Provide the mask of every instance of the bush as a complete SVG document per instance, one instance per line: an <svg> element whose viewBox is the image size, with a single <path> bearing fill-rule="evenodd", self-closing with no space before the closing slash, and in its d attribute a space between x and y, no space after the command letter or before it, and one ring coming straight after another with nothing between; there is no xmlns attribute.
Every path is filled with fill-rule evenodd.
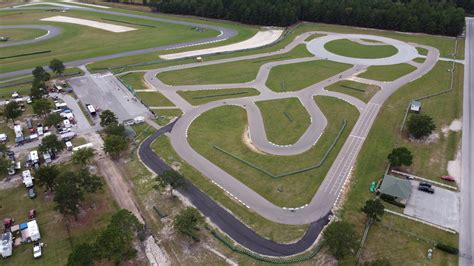
<svg viewBox="0 0 474 266"><path fill-rule="evenodd" d="M406 205L395 200L395 198L389 195L383 194L381 194L380 198L384 201L388 203L399 207L404 208L406 207Z"/></svg>
<svg viewBox="0 0 474 266"><path fill-rule="evenodd" d="M451 254L458 255L459 253L459 252L458 248L457 248L447 245L441 243L437 243L435 247L441 250Z"/></svg>

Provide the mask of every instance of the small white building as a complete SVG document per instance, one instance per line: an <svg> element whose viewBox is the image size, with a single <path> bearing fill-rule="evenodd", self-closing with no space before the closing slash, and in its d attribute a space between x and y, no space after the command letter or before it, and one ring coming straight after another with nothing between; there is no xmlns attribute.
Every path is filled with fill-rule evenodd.
<svg viewBox="0 0 474 266"><path fill-rule="evenodd" d="M39 158L38 151L34 150L32 151L28 154L28 159L27 157L28 161L29 161L33 164L37 163L39 162Z"/></svg>
<svg viewBox="0 0 474 266"><path fill-rule="evenodd" d="M16 138L21 138L23 137L23 133L21 125L15 125L14 128L14 130Z"/></svg>
<svg viewBox="0 0 474 266"><path fill-rule="evenodd" d="M20 224L20 228L21 232L22 240L26 242L32 242L37 241L41 239L41 237L38 225L36 221L37 220L31 220L26 223Z"/></svg>
<svg viewBox="0 0 474 266"><path fill-rule="evenodd" d="M74 152L81 149L88 148L93 148L93 144L91 143L86 143L88 144L84 144L73 148L73 152Z"/></svg>
<svg viewBox="0 0 474 266"><path fill-rule="evenodd" d="M0 142L6 142L8 139L7 135L3 133L1 133L0 136Z"/></svg>
<svg viewBox="0 0 474 266"><path fill-rule="evenodd" d="M64 119L66 120L63 120L64 127L66 128L70 128L72 126L69 120L68 119Z"/></svg>
<svg viewBox="0 0 474 266"><path fill-rule="evenodd" d="M70 151L73 150L74 146L73 146L72 142L68 141L65 142L66 148L69 152Z"/></svg>
<svg viewBox="0 0 474 266"><path fill-rule="evenodd" d="M139 116L134 118L134 122L135 124L139 124L145 122L145 118L143 116Z"/></svg>

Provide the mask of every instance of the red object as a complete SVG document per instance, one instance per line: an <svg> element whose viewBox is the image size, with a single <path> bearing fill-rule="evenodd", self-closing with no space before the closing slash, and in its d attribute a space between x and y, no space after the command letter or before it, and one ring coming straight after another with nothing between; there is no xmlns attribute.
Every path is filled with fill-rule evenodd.
<svg viewBox="0 0 474 266"><path fill-rule="evenodd" d="M451 176L441 176L441 179L452 182L456 181L455 180L455 178Z"/></svg>
<svg viewBox="0 0 474 266"><path fill-rule="evenodd" d="M4 220L4 224L5 228L7 228L11 227L14 223L14 219L12 218L5 218Z"/></svg>
<svg viewBox="0 0 474 266"><path fill-rule="evenodd" d="M29 219L34 219L36 216L36 210L35 209L31 209L29 212Z"/></svg>

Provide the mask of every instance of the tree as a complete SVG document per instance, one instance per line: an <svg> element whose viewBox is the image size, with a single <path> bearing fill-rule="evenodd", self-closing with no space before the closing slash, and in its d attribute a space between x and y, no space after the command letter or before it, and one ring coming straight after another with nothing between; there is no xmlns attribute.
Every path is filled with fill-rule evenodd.
<svg viewBox="0 0 474 266"><path fill-rule="evenodd" d="M83 148L76 151L72 154L72 161L76 164L84 167L85 166L89 164L94 157L95 155L95 150L92 148Z"/></svg>
<svg viewBox="0 0 474 266"><path fill-rule="evenodd" d="M349 255L352 255L357 247L358 243L358 239L354 227L354 225L347 222L341 221L331 223L324 231L323 234L323 243L328 246L329 250L334 257L339 260Z"/></svg>
<svg viewBox="0 0 474 266"><path fill-rule="evenodd" d="M85 192L90 193L94 193L102 189L103 185L100 177L96 175L91 174L87 169L83 168L79 170L78 175L78 180L80 188Z"/></svg>
<svg viewBox="0 0 474 266"><path fill-rule="evenodd" d="M105 230L98 237L95 244L99 250L100 257L112 261L117 265L121 262L131 259L136 256L137 252L133 247L133 243L138 231L142 229L143 227L138 220L130 211L122 209L112 216L111 221Z"/></svg>
<svg viewBox="0 0 474 266"><path fill-rule="evenodd" d="M98 248L94 245L93 245L86 243L75 245L71 253L68 258L67 266L87 266L94 265L94 261L96 260L98 256L97 252Z"/></svg>
<svg viewBox="0 0 474 266"><path fill-rule="evenodd" d="M158 181L160 186L164 187L169 186L171 187L171 196L174 188L175 189L176 189L182 186L183 186L185 181L183 176L177 172L173 170L169 170L164 172L160 175L157 178Z"/></svg>
<svg viewBox="0 0 474 266"><path fill-rule="evenodd" d="M391 166L396 167L398 167L402 165L409 166L412 164L413 157L410 151L405 147L399 147L401 148L396 148L392 150L392 152L388 155L388 159L390 162Z"/></svg>
<svg viewBox="0 0 474 266"><path fill-rule="evenodd" d="M126 131L124 126L120 124L110 124L105 128L104 132L109 135L113 135L117 136L126 137Z"/></svg>
<svg viewBox="0 0 474 266"><path fill-rule="evenodd" d="M427 136L431 134L432 131L436 129L436 127L432 118L426 115L412 115L408 121L407 124L408 130L410 134L411 135L417 139L419 139Z"/></svg>
<svg viewBox="0 0 474 266"><path fill-rule="evenodd" d="M19 105L16 101L11 101L5 106L4 115L7 120L10 119L13 121L17 118L22 114L22 111Z"/></svg>
<svg viewBox="0 0 474 266"><path fill-rule="evenodd" d="M384 212L384 206L380 200L378 199L370 199L372 200L367 200L364 207L360 209L362 210L361 211L365 213L370 222L374 220L376 221L380 221L379 217L383 216Z"/></svg>
<svg viewBox="0 0 474 266"><path fill-rule="evenodd" d="M56 166L52 165L43 165L35 171L35 176L38 181L38 183L41 187L45 187L46 189L51 191L55 189L54 188L56 184L57 177L58 177L60 173Z"/></svg>
<svg viewBox="0 0 474 266"><path fill-rule="evenodd" d="M64 72L65 68L65 67L62 61L58 59L54 58L56 59L51 60L49 66L50 69L59 75L60 75Z"/></svg>
<svg viewBox="0 0 474 266"><path fill-rule="evenodd" d="M76 175L72 172L65 172L58 177L56 182L55 189L54 200L56 203L55 209L59 211L62 215L74 215L76 222L77 220L77 215L79 210L78 206L80 202L84 199L84 193L80 188L78 184L78 179Z"/></svg>
<svg viewBox="0 0 474 266"><path fill-rule="evenodd" d="M65 119L58 113L54 112L49 114L48 115L45 120L45 124L48 126L53 126L63 121Z"/></svg>
<svg viewBox="0 0 474 266"><path fill-rule="evenodd" d="M34 78L43 81L48 81L50 79L50 75L43 67L39 66L37 66L32 72Z"/></svg>
<svg viewBox="0 0 474 266"><path fill-rule="evenodd" d="M31 91L30 92L30 96L34 99L39 99L43 97L43 96L47 94L46 85L44 81L40 79L35 78L32 83Z"/></svg>
<svg viewBox="0 0 474 266"><path fill-rule="evenodd" d="M127 139L121 136L112 135L108 135L105 137L104 144L104 151L112 157L115 158L119 157L122 152L126 150L128 146L128 142Z"/></svg>
<svg viewBox="0 0 474 266"><path fill-rule="evenodd" d="M200 213L194 208L188 207L180 212L176 217L174 223L174 225L178 231L193 238L194 240L198 240L195 230L196 227L202 223L203 223L204 219Z"/></svg>
<svg viewBox="0 0 474 266"><path fill-rule="evenodd" d="M5 156L3 155L1 156L0 157L0 177L6 177L8 174L9 170L11 166L11 160Z"/></svg>
<svg viewBox="0 0 474 266"><path fill-rule="evenodd" d="M115 124L119 123L118 122L116 115L111 111L109 110L105 110L101 112L100 117L100 125L103 127L107 127L110 125Z"/></svg>
<svg viewBox="0 0 474 266"><path fill-rule="evenodd" d="M63 151L66 148L65 143L61 140L59 140L57 136L52 134L47 136L43 138L41 143L39 146L39 151L42 153L49 152L53 154L54 155L59 152Z"/></svg>
<svg viewBox="0 0 474 266"><path fill-rule="evenodd" d="M40 115L44 117L49 113L52 108L52 104L49 100L45 99L36 99L33 103L32 105L33 111L36 114Z"/></svg>

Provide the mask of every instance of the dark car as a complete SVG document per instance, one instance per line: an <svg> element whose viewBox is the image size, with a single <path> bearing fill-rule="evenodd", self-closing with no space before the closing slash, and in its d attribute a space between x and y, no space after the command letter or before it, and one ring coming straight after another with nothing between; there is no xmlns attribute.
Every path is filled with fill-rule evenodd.
<svg viewBox="0 0 474 266"><path fill-rule="evenodd" d="M432 184L428 182L423 181L419 183L419 186L422 186L431 188L432 186Z"/></svg>
<svg viewBox="0 0 474 266"><path fill-rule="evenodd" d="M32 199L36 198L37 195L35 190L34 187L31 187L27 189L28 196L31 200Z"/></svg>
<svg viewBox="0 0 474 266"><path fill-rule="evenodd" d="M434 193L434 189L430 187L424 186L419 186L418 189L420 191L426 192L432 194Z"/></svg>

